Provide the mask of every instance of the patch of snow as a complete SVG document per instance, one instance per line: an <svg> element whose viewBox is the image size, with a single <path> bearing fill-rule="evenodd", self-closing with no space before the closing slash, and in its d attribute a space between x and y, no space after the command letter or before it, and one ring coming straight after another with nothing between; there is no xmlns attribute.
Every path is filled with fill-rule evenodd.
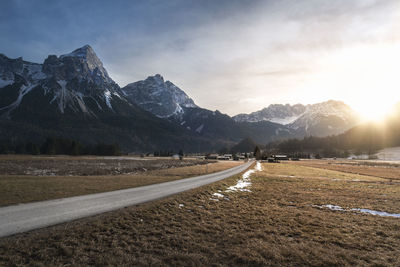
<svg viewBox="0 0 400 267"><path fill-rule="evenodd" d="M88 113L88 110L85 103L83 99L83 95L80 93L75 94L77 95L76 99L80 108L81 108L82 112L87 113Z"/></svg>
<svg viewBox="0 0 400 267"><path fill-rule="evenodd" d="M294 178L297 176L291 175L275 175L279 177L290 178Z"/></svg>
<svg viewBox="0 0 400 267"><path fill-rule="evenodd" d="M56 93L50 101L50 104L54 102L57 98L57 97Z"/></svg>
<svg viewBox="0 0 400 267"><path fill-rule="evenodd" d="M184 206L184 204L179 204L179 208L185 207Z"/></svg>
<svg viewBox="0 0 400 267"><path fill-rule="evenodd" d="M243 179L244 180L239 180L236 185L232 186L230 186L227 190L227 192L238 191L246 192L250 192L252 191L246 188L247 187L251 186L251 182Z"/></svg>
<svg viewBox="0 0 400 267"><path fill-rule="evenodd" d="M199 133L201 133L202 129L204 128L204 124L201 124L195 131Z"/></svg>
<svg viewBox="0 0 400 267"><path fill-rule="evenodd" d="M326 205L321 206L332 210L340 211L343 211L344 209L342 207L335 205L328 204Z"/></svg>
<svg viewBox="0 0 400 267"><path fill-rule="evenodd" d="M112 109L112 106L110 101L112 97L111 94L109 90L106 90L104 93L106 103L109 108Z"/></svg>
<svg viewBox="0 0 400 267"><path fill-rule="evenodd" d="M73 57L86 58L87 56L87 51L89 46L87 45L86 45L81 48L77 49L70 53L66 54L60 56L60 58L69 57Z"/></svg>
<svg viewBox="0 0 400 267"><path fill-rule="evenodd" d="M339 206L330 204L326 204L328 205L321 205L323 206L315 205L313 206L321 208L327 208L336 211L355 211L368 214L386 217L391 217L400 218L400 214L383 212L382 211L378 211L367 209L354 208L352 209L345 209Z"/></svg>
<svg viewBox="0 0 400 267"><path fill-rule="evenodd" d="M0 88L1 88L5 87L14 83L14 80L6 80L0 79Z"/></svg>
<svg viewBox="0 0 400 267"><path fill-rule="evenodd" d="M186 103L182 105L185 107L190 108L195 108L198 106L193 103Z"/></svg>
<svg viewBox="0 0 400 267"><path fill-rule="evenodd" d="M376 154L375 155L377 156L378 160L391 161L400 161L400 147L392 147L390 148L386 148L382 150L381 150Z"/></svg>
<svg viewBox="0 0 400 267"><path fill-rule="evenodd" d="M64 100L65 100L66 92L66 87L67 81L65 80L60 80L56 82L61 86L61 89L59 97L58 105L61 112L62 113L64 113L65 104L66 104Z"/></svg>
<svg viewBox="0 0 400 267"><path fill-rule="evenodd" d="M37 84L32 84L28 86L22 85L20 89L19 95L16 101L7 106L0 108L0 110L6 110L8 109L7 113L5 113L5 116L8 117L11 112L18 107L22 100L24 96L37 86Z"/></svg>
<svg viewBox="0 0 400 267"><path fill-rule="evenodd" d="M269 121L271 122L280 124L285 125L290 124L297 120L302 114L299 115L293 116L292 116L281 118L276 118L264 119L265 121Z"/></svg>
<svg viewBox="0 0 400 267"><path fill-rule="evenodd" d="M113 96L114 95L120 98L121 100L122 98L117 92L113 92Z"/></svg>
<svg viewBox="0 0 400 267"><path fill-rule="evenodd" d="M57 170L40 169L38 169L28 168L24 173L28 175L43 176L55 176L55 171Z"/></svg>
<svg viewBox="0 0 400 267"><path fill-rule="evenodd" d="M212 197L213 196L218 198L222 198L225 196L223 194L217 193L213 193Z"/></svg>
<svg viewBox="0 0 400 267"><path fill-rule="evenodd" d="M187 122L185 121L184 121L179 124L182 125L183 125Z"/></svg>
<svg viewBox="0 0 400 267"><path fill-rule="evenodd" d="M366 213L368 214L382 216L387 217L391 217L400 218L400 214L389 213L385 212L372 210L368 209L352 209L352 211L357 211L362 213Z"/></svg>
<svg viewBox="0 0 400 267"><path fill-rule="evenodd" d="M246 188L251 186L250 176L254 173L254 172L263 170L260 162L257 162L255 168L247 171L242 175L242 179L239 179L236 185L228 187L226 191L224 192L234 192L238 191L245 192L252 192Z"/></svg>
<svg viewBox="0 0 400 267"><path fill-rule="evenodd" d="M47 76L46 74L42 72L42 65L40 64L24 64L24 67L28 73L29 76L32 77L33 80L42 80L46 78Z"/></svg>
<svg viewBox="0 0 400 267"><path fill-rule="evenodd" d="M255 165L255 170L258 171L262 171L262 166L260 162L257 162L256 167Z"/></svg>
<svg viewBox="0 0 400 267"><path fill-rule="evenodd" d="M176 106L175 112L174 110L173 114L177 114L184 113L183 109L182 108L178 103Z"/></svg>

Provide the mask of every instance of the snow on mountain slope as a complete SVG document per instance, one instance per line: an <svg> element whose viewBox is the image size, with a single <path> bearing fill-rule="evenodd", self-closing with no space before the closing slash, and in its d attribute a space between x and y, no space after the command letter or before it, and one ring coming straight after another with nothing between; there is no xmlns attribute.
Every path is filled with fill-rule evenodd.
<svg viewBox="0 0 400 267"><path fill-rule="evenodd" d="M0 79L0 88L2 88L6 86L10 85L14 83L14 80L6 80Z"/></svg>
<svg viewBox="0 0 400 267"><path fill-rule="evenodd" d="M96 112L108 110L114 112L113 106L113 98L117 96L120 101L120 88L109 76L102 63L94 51L88 44L68 54L59 56L51 55L41 64L34 63L23 61L22 58L12 59L0 54L0 88L4 88L9 86L13 86L14 90L18 90L18 96L13 103L0 107L0 111L4 111L8 118L10 114L21 102L23 97L32 90L37 87L43 90L43 96L52 96L48 104L56 103L59 113L70 112L82 112L90 116L95 116ZM26 88L31 88L27 93Z"/></svg>
<svg viewBox="0 0 400 267"><path fill-rule="evenodd" d="M300 116L301 115L295 115L297 116L292 116L281 118L272 118L268 120L268 121L279 124L286 125L291 123L297 120Z"/></svg>
<svg viewBox="0 0 400 267"><path fill-rule="evenodd" d="M42 65L40 64L23 61L22 57L15 59L11 59L0 53L0 88L13 84L18 77L20 77L25 80L26 83L33 84L37 83L47 77L45 73L42 72Z"/></svg>
<svg viewBox="0 0 400 267"><path fill-rule="evenodd" d="M288 126L293 129L298 130L303 130L308 135L316 135L321 136L341 133L349 129L359 123L360 119L357 113L344 103L340 101L329 100L328 101L307 106L305 112L300 117L290 124Z"/></svg>
<svg viewBox="0 0 400 267"><path fill-rule="evenodd" d="M251 122L268 121L284 125L289 124L293 122L302 115L305 111L306 107L300 104L294 105L292 106L288 104L284 105L280 104L273 104L259 111L254 112L249 114L240 114L233 117L234 120L238 122Z"/></svg>
<svg viewBox="0 0 400 267"><path fill-rule="evenodd" d="M169 81L164 81L164 79L161 75L157 74L155 76L151 76L144 80L128 84L122 90L127 98L134 103L146 110L161 118L167 118L172 116L181 114L184 112L184 108L194 108L198 106L194 102L186 93Z"/></svg>
<svg viewBox="0 0 400 267"><path fill-rule="evenodd" d="M299 104L292 106L288 104L284 105L276 104L255 112L248 114L240 114L233 117L237 122L249 122L253 123L263 121L268 121L284 125L293 130L297 136L313 135L322 136L341 133L349 129L359 123L359 115L343 102L330 100L325 102L311 105L303 105Z"/></svg>

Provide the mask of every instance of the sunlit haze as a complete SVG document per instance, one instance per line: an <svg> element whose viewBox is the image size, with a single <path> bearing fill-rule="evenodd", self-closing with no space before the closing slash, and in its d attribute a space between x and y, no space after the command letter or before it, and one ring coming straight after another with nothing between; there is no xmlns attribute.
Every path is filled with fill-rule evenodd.
<svg viewBox="0 0 400 267"><path fill-rule="evenodd" d="M0 37L0 51L10 57L22 56L27 60L43 62L50 50L52 54L62 54L89 43L96 51L113 79L122 86L158 73L184 90L199 106L233 115L255 111L274 103L311 104L331 99L343 101L359 112L364 119L378 120L396 103L400 101L400 2L396 0L380 1L369 0L303 1L287 0L280 1L146 1L138 3L119 1L98 3L89 1L74 3L48 2L44 8L37 8L38 13L32 13L33 3L10 1L1 3L4 16L0 19L0 28L3 33Z"/></svg>

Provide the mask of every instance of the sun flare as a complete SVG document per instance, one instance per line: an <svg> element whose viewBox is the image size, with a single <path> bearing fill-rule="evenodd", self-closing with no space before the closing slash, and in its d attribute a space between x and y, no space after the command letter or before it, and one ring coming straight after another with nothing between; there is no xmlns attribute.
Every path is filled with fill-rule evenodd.
<svg viewBox="0 0 400 267"><path fill-rule="evenodd" d="M355 104L351 107L360 115L360 118L364 121L370 121L379 122L383 120L392 113L393 109L393 105L386 103L379 104L374 106L374 103L371 103L367 101L363 102L361 102L357 104Z"/></svg>

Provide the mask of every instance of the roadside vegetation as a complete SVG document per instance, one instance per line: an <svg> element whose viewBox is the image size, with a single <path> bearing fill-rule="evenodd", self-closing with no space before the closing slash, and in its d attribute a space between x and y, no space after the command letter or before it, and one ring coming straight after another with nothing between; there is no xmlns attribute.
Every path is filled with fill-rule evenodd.
<svg viewBox="0 0 400 267"><path fill-rule="evenodd" d="M233 266L238 265L253 266L396 266L400 261L400 218L376 216L350 210L360 208L399 214L400 185L372 175L367 176L291 164L263 163L263 171L252 172L246 181L251 182L250 191L227 191L228 187L238 183L239 175L219 182L157 201L65 224L14 236L0 240L0 265L89 265L116 265ZM335 210L326 205L338 205L345 210Z"/></svg>

